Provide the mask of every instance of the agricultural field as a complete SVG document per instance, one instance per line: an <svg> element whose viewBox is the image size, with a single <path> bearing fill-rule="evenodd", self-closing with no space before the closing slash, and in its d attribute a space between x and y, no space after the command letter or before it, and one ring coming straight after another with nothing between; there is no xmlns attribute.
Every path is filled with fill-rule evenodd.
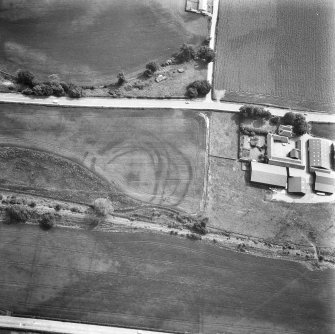
<svg viewBox="0 0 335 334"><path fill-rule="evenodd" d="M202 207L206 166L206 116L198 112L178 110L148 110L81 108L68 108L12 104L0 104L0 111L0 188L52 198L89 204L98 197L108 197L120 207L130 207L138 205L139 201L159 205L174 207L192 213L198 212Z"/></svg>
<svg viewBox="0 0 335 334"><path fill-rule="evenodd" d="M332 312L334 272L330 270L311 272L298 263L256 257L246 254L231 252L209 244L191 241L181 237L143 233L104 233L58 228L45 232L35 226L0 224L0 259L2 271L0 282L0 309L9 310L17 315L142 328L170 331L200 333L218 333L224 329L230 333L249 333L254 330L263 333L332 333L334 326L334 320Z"/></svg>
<svg viewBox="0 0 335 334"><path fill-rule="evenodd" d="M162 61L167 59L178 50L181 44L188 43L198 45L207 37L208 29L208 22L206 17L185 12L185 2L181 0L124 0L120 1L100 0L86 0L82 1L72 0L33 1L29 0L16 1L12 0L5 0L0 2L0 69L10 72L14 72L20 68L27 69L34 73L41 80L45 80L49 74L58 74L62 80L84 85L99 85L114 82L118 73L123 70L127 76L143 69L146 63L153 60Z"/></svg>
<svg viewBox="0 0 335 334"><path fill-rule="evenodd" d="M312 122L311 125L312 125L312 129L311 133L313 136L330 139L330 140L335 141L335 124L333 123L326 123Z"/></svg>
<svg viewBox="0 0 335 334"><path fill-rule="evenodd" d="M311 1L299 0L258 0L254 1L244 0L221 0L220 3L216 45L217 51L214 74L215 97L230 101L261 103L278 105L287 107L334 112L335 102L335 45L334 36L335 2L330 0L315 0Z"/></svg>

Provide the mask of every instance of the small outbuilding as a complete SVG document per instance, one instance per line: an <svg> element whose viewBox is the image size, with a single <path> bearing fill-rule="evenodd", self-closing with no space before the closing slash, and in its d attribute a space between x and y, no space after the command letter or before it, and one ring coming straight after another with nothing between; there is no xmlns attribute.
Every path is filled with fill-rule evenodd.
<svg viewBox="0 0 335 334"><path fill-rule="evenodd" d="M292 138L293 136L293 127L290 125L280 125L278 129L278 134L282 136L289 137L287 138Z"/></svg>

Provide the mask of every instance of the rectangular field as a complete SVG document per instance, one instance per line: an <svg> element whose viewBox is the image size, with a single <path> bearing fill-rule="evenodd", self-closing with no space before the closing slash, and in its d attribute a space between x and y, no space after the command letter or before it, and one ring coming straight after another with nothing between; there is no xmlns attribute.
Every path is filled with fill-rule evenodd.
<svg viewBox="0 0 335 334"><path fill-rule="evenodd" d="M145 233L104 233L58 228L46 232L34 226L0 224L0 310L9 310L17 315L113 325L148 328L158 330L212 334L227 331L234 334L249 333L331 333L334 325L332 310L334 295L333 283L334 271L312 272L297 263L256 257L224 250L215 246L174 236Z"/></svg>
<svg viewBox="0 0 335 334"><path fill-rule="evenodd" d="M334 112L335 102L335 41L334 37L335 3L330 0L220 0L219 19L217 31L217 56L215 64L214 82L216 91L225 90L224 100L241 102L268 103L282 106L315 110L322 110ZM217 96L222 96L222 92L217 92Z"/></svg>
<svg viewBox="0 0 335 334"><path fill-rule="evenodd" d="M108 185L115 187L125 194L138 200L150 203L177 207L193 213L200 210L204 188L206 156L206 119L198 112L179 110L145 110L51 107L31 105L0 104L0 165L2 172L0 179L0 186L32 189L36 192L40 189L53 191L58 197L70 190L97 193ZM94 188L88 180L77 173L70 175L70 163L83 167L99 179ZM67 159L54 165L50 162ZM89 195L86 200L92 200ZM29 150L30 156L25 153ZM43 167L41 164L43 154Z"/></svg>
<svg viewBox="0 0 335 334"><path fill-rule="evenodd" d="M58 74L62 80L84 85L98 85L111 83L116 81L116 75L123 70L127 75L140 70L144 70L145 64L154 60L160 61L168 59L184 43L199 44L207 35L207 19L201 15L195 16L191 13L185 13L185 0L143 0L139 1L127 0L118 1L94 0L78 1L74 0L58 1L51 1L9 0L0 2L0 63L3 70L14 72L20 69L27 69L35 73L39 80L46 80L49 75Z"/></svg>

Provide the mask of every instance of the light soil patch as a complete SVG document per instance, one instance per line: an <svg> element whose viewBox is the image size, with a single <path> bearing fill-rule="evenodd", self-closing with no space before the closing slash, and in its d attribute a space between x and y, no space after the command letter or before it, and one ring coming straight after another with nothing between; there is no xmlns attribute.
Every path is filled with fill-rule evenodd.
<svg viewBox="0 0 335 334"><path fill-rule="evenodd" d="M113 184L124 193L139 200L150 203L177 207L193 213L201 209L206 167L206 122L199 112L176 110L150 110L75 108L47 107L32 105L26 106L2 104L0 115L0 144L47 151L77 162L105 180L106 184ZM61 183L58 183L58 190L63 190ZM27 180L18 176L18 181ZM28 180L27 186L31 185Z"/></svg>

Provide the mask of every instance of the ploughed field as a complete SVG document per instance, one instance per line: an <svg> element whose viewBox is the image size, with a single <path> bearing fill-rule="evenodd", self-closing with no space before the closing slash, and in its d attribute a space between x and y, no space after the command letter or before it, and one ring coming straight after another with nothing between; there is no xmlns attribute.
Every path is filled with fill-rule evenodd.
<svg viewBox="0 0 335 334"><path fill-rule="evenodd" d="M194 213L201 209L204 190L206 163L206 120L199 112L176 110L141 110L119 109L77 108L65 108L30 105L0 104L0 188L76 202L91 203L95 198L108 196L122 207L130 207L138 205L142 201L157 205L172 206Z"/></svg>
<svg viewBox="0 0 335 334"><path fill-rule="evenodd" d="M168 59L184 42L197 44L205 38L207 33L207 21L205 17L185 12L185 0L64 0L38 1L26 0L20 1L0 1L0 68L9 71L15 71L19 68L29 69L42 79L53 73L59 74L62 80L75 82L79 84L104 84L116 81L116 75L120 70L128 74L143 68L145 64L152 60L159 59Z"/></svg>
<svg viewBox="0 0 335 334"><path fill-rule="evenodd" d="M246 0L220 0L219 19L217 31L217 55L215 64L214 85L216 90L226 90L224 100L259 103L268 103L283 106L316 110L322 110L334 112L335 102L335 42L334 38L335 28L335 2L330 0L258 0L254 1ZM221 91L217 96L223 96Z"/></svg>
<svg viewBox="0 0 335 334"><path fill-rule="evenodd" d="M333 333L334 325L333 303L334 299L334 271L312 272L297 263L256 257L250 255L228 251L215 246L174 236L145 233L104 233L58 228L46 232L30 225L12 225L0 224L0 310L9 310L19 315L113 325L143 327L160 330L199 333L216 333L226 331L230 333Z"/></svg>

